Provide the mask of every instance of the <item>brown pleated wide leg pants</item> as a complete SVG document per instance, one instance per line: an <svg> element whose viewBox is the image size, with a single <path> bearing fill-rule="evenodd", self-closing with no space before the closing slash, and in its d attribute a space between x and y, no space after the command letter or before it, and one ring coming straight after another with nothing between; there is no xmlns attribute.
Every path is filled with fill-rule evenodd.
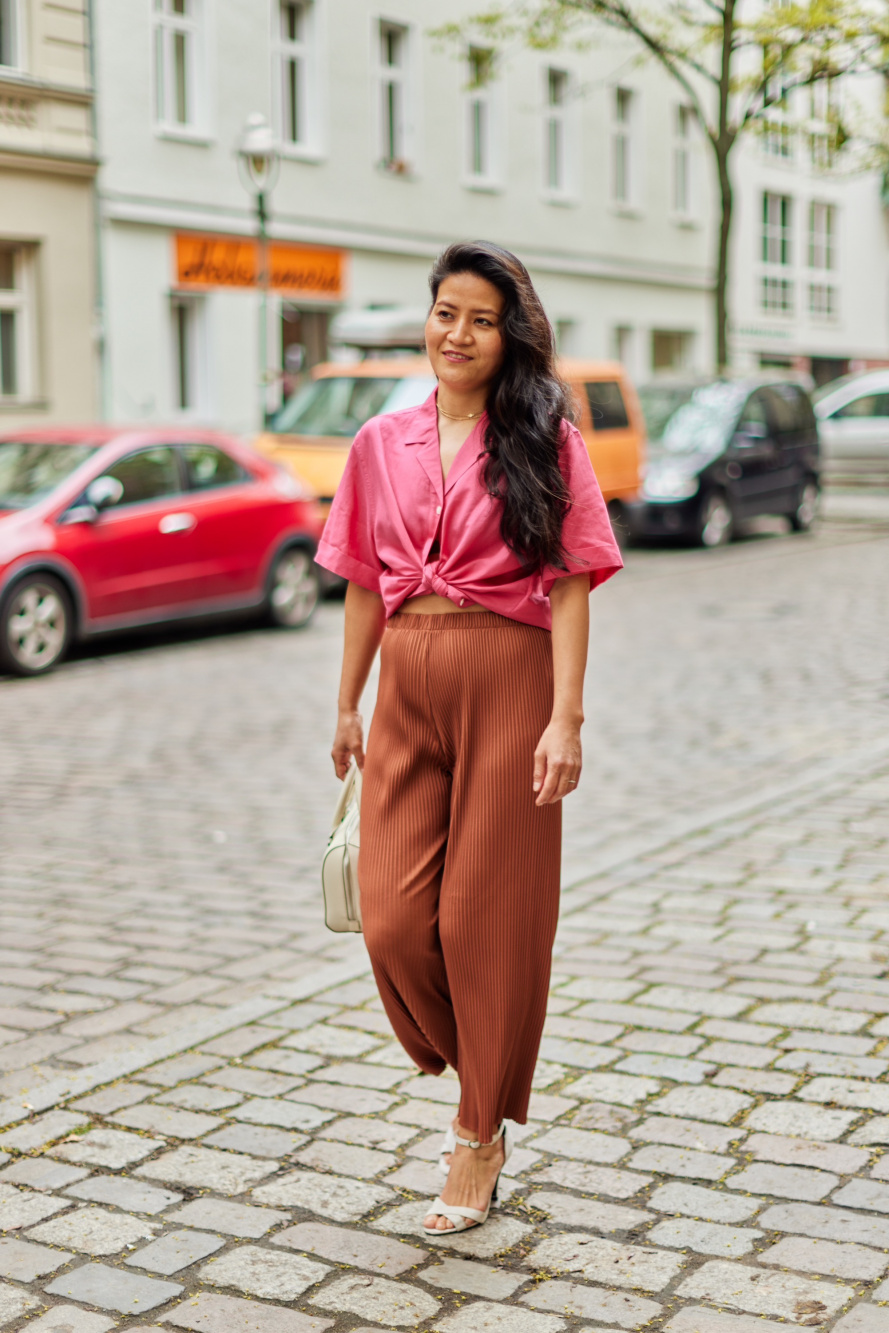
<svg viewBox="0 0 889 1333"><path fill-rule="evenodd" d="M532 789L533 753L551 714L553 692L551 634L489 612L434 615L395 614L389 621L383 640L378 699L368 740L362 799L359 874L364 933L384 1007L402 1044L421 1070L438 1075L448 1064L457 1071L461 1083L460 1124L488 1142L504 1117L525 1123L545 1011L559 902L561 805L536 808Z"/></svg>

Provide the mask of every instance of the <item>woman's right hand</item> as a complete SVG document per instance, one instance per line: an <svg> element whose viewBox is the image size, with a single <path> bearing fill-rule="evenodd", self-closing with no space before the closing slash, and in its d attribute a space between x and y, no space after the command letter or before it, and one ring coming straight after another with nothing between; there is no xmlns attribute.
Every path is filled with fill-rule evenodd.
<svg viewBox="0 0 889 1333"><path fill-rule="evenodd" d="M364 763L363 721L360 713L357 709L340 711L333 745L331 753L334 762L336 774L339 779L345 779L353 755L359 769L363 771Z"/></svg>

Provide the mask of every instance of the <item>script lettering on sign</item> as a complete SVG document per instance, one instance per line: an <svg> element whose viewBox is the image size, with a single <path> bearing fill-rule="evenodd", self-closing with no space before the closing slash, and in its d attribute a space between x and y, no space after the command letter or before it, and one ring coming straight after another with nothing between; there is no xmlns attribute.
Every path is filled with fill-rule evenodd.
<svg viewBox="0 0 889 1333"><path fill-rule="evenodd" d="M260 283L263 270L259 242L248 238L180 233L175 236L175 265L176 283L179 288L202 290L225 288L256 288ZM346 289L347 254L340 250L273 241L267 244L268 287L272 290L296 299L338 302L344 298Z"/></svg>

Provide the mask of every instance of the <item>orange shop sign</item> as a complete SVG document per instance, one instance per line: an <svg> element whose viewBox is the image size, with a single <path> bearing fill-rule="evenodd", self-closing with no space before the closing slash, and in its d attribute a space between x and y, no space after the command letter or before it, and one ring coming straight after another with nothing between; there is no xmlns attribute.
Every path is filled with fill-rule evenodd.
<svg viewBox="0 0 889 1333"><path fill-rule="evenodd" d="M176 284L180 289L203 290L219 288L252 288L258 286L261 271L259 242L255 239L192 233L175 234L175 256ZM336 249L272 241L267 246L270 289L293 298L336 302L343 299L346 291L347 253Z"/></svg>

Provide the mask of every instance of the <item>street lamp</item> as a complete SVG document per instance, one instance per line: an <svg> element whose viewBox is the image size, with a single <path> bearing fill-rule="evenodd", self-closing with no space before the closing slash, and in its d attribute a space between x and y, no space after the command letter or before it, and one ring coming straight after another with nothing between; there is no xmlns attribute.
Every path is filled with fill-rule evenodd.
<svg viewBox="0 0 889 1333"><path fill-rule="evenodd" d="M269 282L267 231L268 214L267 199L277 180L280 167L280 155L271 126L260 112L254 112L247 117L237 149L238 168L244 188L255 197L259 244L260 327L259 331L260 426L265 427L267 407L267 302Z"/></svg>

